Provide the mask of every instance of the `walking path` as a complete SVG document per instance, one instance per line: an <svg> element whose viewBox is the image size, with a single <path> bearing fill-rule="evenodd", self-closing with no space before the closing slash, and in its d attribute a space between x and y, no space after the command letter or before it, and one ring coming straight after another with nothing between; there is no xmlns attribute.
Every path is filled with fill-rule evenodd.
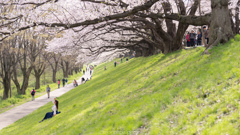
<svg viewBox="0 0 240 135"><path fill-rule="evenodd" d="M51 98L47 98L47 94L44 95L35 99L34 101L30 101L21 105L18 106L5 112L1 114L0 115L0 130L8 126L18 120L31 113L35 110L53 100L53 98L58 97L64 94L74 88L73 83L71 83L66 86L56 90L52 91L51 90L50 97ZM85 73L86 74L82 76L85 78L91 78L90 72L89 71ZM81 84L81 77L78 81L77 79L78 84Z"/></svg>

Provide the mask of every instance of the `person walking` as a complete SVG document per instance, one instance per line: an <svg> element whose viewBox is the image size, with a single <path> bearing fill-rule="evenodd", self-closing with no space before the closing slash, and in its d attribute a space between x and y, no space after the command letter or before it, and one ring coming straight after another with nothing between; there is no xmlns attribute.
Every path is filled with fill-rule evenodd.
<svg viewBox="0 0 240 135"><path fill-rule="evenodd" d="M34 95L35 97L35 92L36 92L33 88L31 92L32 97L32 101L36 99L35 98Z"/></svg>
<svg viewBox="0 0 240 135"><path fill-rule="evenodd" d="M60 88L60 79L58 79L58 88Z"/></svg>
<svg viewBox="0 0 240 135"><path fill-rule="evenodd" d="M200 31L199 30L197 37L197 46L201 45L202 35Z"/></svg>
<svg viewBox="0 0 240 135"><path fill-rule="evenodd" d="M85 80L84 77L82 77L81 81L81 85Z"/></svg>
<svg viewBox="0 0 240 135"><path fill-rule="evenodd" d="M123 58L121 58L121 64L123 62Z"/></svg>
<svg viewBox="0 0 240 135"><path fill-rule="evenodd" d="M90 70L90 75L92 75L92 70Z"/></svg>
<svg viewBox="0 0 240 135"><path fill-rule="evenodd" d="M189 36L191 47L194 47L195 46L195 42L194 44L195 40L194 42L195 38L195 34L196 35L193 30L192 30L190 34L189 35Z"/></svg>
<svg viewBox="0 0 240 135"><path fill-rule="evenodd" d="M40 123L47 119L51 118L57 114L61 113L62 112L58 112L59 107L58 109L58 107L59 103L57 99L56 101L55 97L53 103L54 105L52 107L52 112L50 112L46 113L44 118L40 121L38 122Z"/></svg>
<svg viewBox="0 0 240 135"><path fill-rule="evenodd" d="M64 78L62 79L63 87L65 86L65 79Z"/></svg>
<svg viewBox="0 0 240 135"><path fill-rule="evenodd" d="M48 84L46 90L48 97L49 99L50 97L50 91L51 89Z"/></svg>
<svg viewBox="0 0 240 135"><path fill-rule="evenodd" d="M83 70L83 75L85 75L85 70Z"/></svg>
<svg viewBox="0 0 240 135"><path fill-rule="evenodd" d="M66 85L67 87L67 82L68 82L67 78L65 79Z"/></svg>
<svg viewBox="0 0 240 135"><path fill-rule="evenodd" d="M114 63L115 68L117 64L115 60Z"/></svg>
<svg viewBox="0 0 240 135"><path fill-rule="evenodd" d="M106 66L105 65L104 70L107 70Z"/></svg>

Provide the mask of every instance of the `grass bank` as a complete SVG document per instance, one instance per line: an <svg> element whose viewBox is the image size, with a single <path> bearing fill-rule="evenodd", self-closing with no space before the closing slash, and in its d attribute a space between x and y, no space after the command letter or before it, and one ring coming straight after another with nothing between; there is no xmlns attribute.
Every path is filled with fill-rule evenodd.
<svg viewBox="0 0 240 135"><path fill-rule="evenodd" d="M63 134L83 135L94 134L120 135L135 134L149 134L153 135L162 134L228 134L239 134L240 130L240 121L239 117L240 105L239 106L240 96L239 86L240 80L240 36L238 35L235 40L232 40L225 44L215 47L211 50L211 55L201 55L205 48L198 48L178 51L167 55L160 54L145 58L136 58L132 59L128 62L121 63L115 68L112 62L101 64L95 70L92 80L83 85L77 87L59 98L60 104L59 109L62 113L52 118L41 123L38 123L44 116L46 112L51 111L52 103L45 105L32 113L0 131L0 134ZM108 69L104 72L104 66Z"/></svg>

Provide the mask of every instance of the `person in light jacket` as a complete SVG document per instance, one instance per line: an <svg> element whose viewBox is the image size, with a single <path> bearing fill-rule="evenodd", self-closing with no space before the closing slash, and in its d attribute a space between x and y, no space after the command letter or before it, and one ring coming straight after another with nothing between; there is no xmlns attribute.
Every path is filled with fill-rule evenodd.
<svg viewBox="0 0 240 135"><path fill-rule="evenodd" d="M50 93L51 87L50 89L49 84L46 89L46 90L48 97L49 99L50 97Z"/></svg>

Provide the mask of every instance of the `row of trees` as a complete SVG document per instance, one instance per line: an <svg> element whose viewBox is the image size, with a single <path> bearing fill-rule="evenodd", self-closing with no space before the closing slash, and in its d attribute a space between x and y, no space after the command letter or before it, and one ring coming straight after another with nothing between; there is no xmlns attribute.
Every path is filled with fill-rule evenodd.
<svg viewBox="0 0 240 135"><path fill-rule="evenodd" d="M72 44L74 46L78 46L82 49L88 50L93 54L99 54L103 52L110 51L117 49L122 49L139 50L136 52L142 52L142 55L146 56L161 52L163 53L167 53L182 49L182 41L185 33L189 26L189 25L200 26L207 25L211 26L210 35L210 44L206 47L206 51L213 46L218 44L226 42L236 34L239 33L239 10L240 0L192 0L188 1L180 0L156 0L140 1L136 0L126 1L118 0L114 1L102 0L104 1L92 0L83 0L81 1L73 0L70 7L64 7L63 2L59 1L44 0L40 0L40 2L27 2L25 3L17 2L9 4L5 3L0 3L0 5L21 7L32 6L31 10L35 14L37 14L41 21L35 21L33 16L29 17L30 22L18 27L17 31L24 30L33 27L46 27L59 28L62 30L66 30L66 35L70 35L68 31L73 31L79 36L75 36L75 41L69 41L66 45ZM17 18L22 18L23 14L13 17L9 23L16 23ZM42 17L40 10L45 10L49 11L46 16ZM98 44L96 43L103 40L104 44ZM8 35L12 32L5 32L4 35ZM51 9L48 8L52 5Z"/></svg>
<svg viewBox="0 0 240 135"><path fill-rule="evenodd" d="M29 79L32 73L35 77L36 82L35 85L35 89L40 88L40 78L42 74L43 74L47 67L51 67L52 71L52 82L56 83L56 74L59 68L61 68L63 72L64 77L67 79L68 75L72 75L75 70L75 73L80 72L80 68L81 64L77 64L77 59L76 55L68 55L63 53L59 53L51 52L46 51L46 41L49 40L51 36L49 36L42 34L37 34L32 31L28 30L13 35L0 43L0 75L4 89L3 94L3 100L9 97L11 85L11 82L13 82L17 90L17 94L25 94L25 92L28 87Z"/></svg>

